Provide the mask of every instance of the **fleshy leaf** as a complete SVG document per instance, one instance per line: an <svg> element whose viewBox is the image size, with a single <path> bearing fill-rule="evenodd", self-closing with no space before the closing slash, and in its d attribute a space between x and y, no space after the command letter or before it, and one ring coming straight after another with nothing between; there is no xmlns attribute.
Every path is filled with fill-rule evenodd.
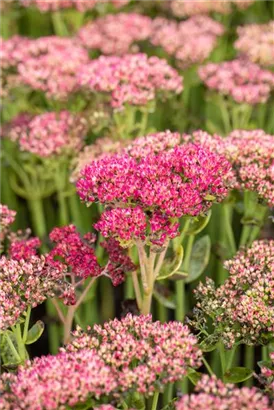
<svg viewBox="0 0 274 410"><path fill-rule="evenodd" d="M224 375L224 382L227 383L239 383L249 379L253 374L253 370L243 367L231 367Z"/></svg>
<svg viewBox="0 0 274 410"><path fill-rule="evenodd" d="M166 286L162 284L156 283L155 287L154 288L153 294L156 300L161 304L166 307L170 309L175 309L176 307L175 298L175 294L169 290Z"/></svg>
<svg viewBox="0 0 274 410"><path fill-rule="evenodd" d="M210 209L207 214L208 215L200 216L196 217L191 224L187 232L186 232L188 235L197 234L203 230L207 225L208 224L211 217L212 212Z"/></svg>
<svg viewBox="0 0 274 410"><path fill-rule="evenodd" d="M27 345L31 344L38 340L42 334L44 330L44 324L43 322L39 320L30 328L27 335L27 339L25 343Z"/></svg>
<svg viewBox="0 0 274 410"><path fill-rule="evenodd" d="M3 366L8 367L16 367L22 362L18 360L18 359L14 354L7 340L6 334L5 333L1 335L0 340L0 347L1 359ZM16 349L18 348L17 341L15 335L10 331L5 332L7 333L9 337L15 348Z"/></svg>
<svg viewBox="0 0 274 410"><path fill-rule="evenodd" d="M165 261L156 279L157 281L172 277L179 269L182 263L184 252L183 247L179 246L175 252L174 258L169 260Z"/></svg>
<svg viewBox="0 0 274 410"><path fill-rule="evenodd" d="M202 373L198 372L193 369L190 368L188 371L187 376L191 382L195 385L196 385L201 378L202 377Z"/></svg>
<svg viewBox="0 0 274 410"><path fill-rule="evenodd" d="M203 272L209 262L211 246L211 241L209 236L205 235L197 240L194 245L192 250L189 271L189 275L185 278L186 283L190 283L194 281L199 278L199 277Z"/></svg>

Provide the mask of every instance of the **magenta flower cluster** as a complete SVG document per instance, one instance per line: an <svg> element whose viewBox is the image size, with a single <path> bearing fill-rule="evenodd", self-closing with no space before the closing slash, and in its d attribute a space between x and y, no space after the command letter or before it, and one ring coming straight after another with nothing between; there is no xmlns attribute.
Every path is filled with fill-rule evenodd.
<svg viewBox="0 0 274 410"><path fill-rule="evenodd" d="M207 211L211 205L213 200L221 201L228 193L226 177L230 170L230 165L224 158L200 146L192 144L181 145L169 150L140 156L145 151L157 149L157 145L149 147L149 142L157 139L158 134L136 141L136 147L133 142L125 152L94 161L82 171L82 177L76 185L81 199L89 203L98 201L110 207L102 216L95 227L108 237L112 235L121 242L139 239L143 241L148 234L148 223L150 233L146 240L150 242L163 245L166 239L175 237L178 233L177 219L184 215L196 216ZM165 134L159 133L158 148L164 139L170 137L170 131ZM178 134L174 134L174 141L178 139ZM170 142L163 142L167 148ZM134 153L135 157L129 154Z"/></svg>
<svg viewBox="0 0 274 410"><path fill-rule="evenodd" d="M151 394L156 390L162 389L165 384L172 383L183 378L187 374L188 366L195 367L200 366L201 352L198 348L196 338L190 334L188 327L179 322L171 322L163 324L159 322L152 322L151 316L133 316L129 314L119 322L117 318L102 325L95 325L85 333L79 329L74 334L74 338L71 344L67 346L67 351L80 351L84 349L95 349L100 358L104 361L105 365L110 366L118 382L120 392L136 391L146 396Z"/></svg>
<svg viewBox="0 0 274 410"><path fill-rule="evenodd" d="M122 109L126 104L135 105L145 105L150 101L155 99L158 94L166 96L171 93L179 94L182 90L182 77L163 59L156 57L149 57L144 54L129 54L121 57L117 56L102 56L81 67L77 71L77 80L79 85L83 91L101 93L110 99L111 107L118 109Z"/></svg>
<svg viewBox="0 0 274 410"><path fill-rule="evenodd" d="M54 112L49 112L32 117L26 114L19 114L6 128L4 135L13 141L18 143L19 149L33 154L40 157L49 157L53 155L59 155L62 153L72 154L80 150L83 145L86 129L86 123L84 119L69 113L68 111L62 111L58 113Z"/></svg>
<svg viewBox="0 0 274 410"><path fill-rule="evenodd" d="M80 42L87 48L93 50L99 50L106 55L121 55L139 50L135 45L135 44L148 38L151 32L152 21L149 17L135 13L120 13L115 15L107 15L87 24L80 29L78 35Z"/></svg>
<svg viewBox="0 0 274 410"><path fill-rule="evenodd" d="M238 27L237 31L238 35L238 38L235 43L235 47L240 53L242 55L246 57L251 61L265 66L274 66L274 38L273 34L274 30L274 22L273 20L268 23L264 24L249 24L244 26Z"/></svg>
<svg viewBox="0 0 274 410"><path fill-rule="evenodd" d="M232 348L235 342L242 342L246 344L268 343L265 338L267 334L273 334L274 328L274 292L273 281L274 259L274 241L255 241L250 248L243 249L238 252L233 259L225 262L224 266L229 272L229 277L222 286L216 289L213 279L206 278L206 284L200 284L195 291L196 296L198 300L197 307L204 315L210 317L214 322L216 336L221 338L228 348Z"/></svg>
<svg viewBox="0 0 274 410"><path fill-rule="evenodd" d="M219 63L209 63L199 69L199 74L201 79L209 89L215 90L224 95L229 96L238 103L246 103L252 105L260 103L264 103L269 99L270 95L274 88L274 74L270 71L263 69L256 64L242 59L231 60Z"/></svg>
<svg viewBox="0 0 274 410"><path fill-rule="evenodd" d="M240 388L230 383L226 384L219 380L215 377L203 376L195 388L195 393L189 395L185 395L175 404L176 410L233 410L271 410L272 407L270 402L267 397L260 392L261 391L254 387L251 388L245 387Z"/></svg>
<svg viewBox="0 0 274 410"><path fill-rule="evenodd" d="M152 33L150 37L150 41L154 45L162 47L168 54L175 57L177 64L184 68L190 65L203 62L210 54L216 45L217 39L220 36L224 33L224 29L222 25L207 16L198 15L181 22L177 22L173 20L169 20L160 17L153 20Z"/></svg>

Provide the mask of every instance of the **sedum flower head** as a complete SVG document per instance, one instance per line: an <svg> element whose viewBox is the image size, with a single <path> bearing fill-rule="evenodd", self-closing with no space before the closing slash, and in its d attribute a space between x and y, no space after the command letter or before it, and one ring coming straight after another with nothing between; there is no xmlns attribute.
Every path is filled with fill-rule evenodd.
<svg viewBox="0 0 274 410"><path fill-rule="evenodd" d="M221 0L217 1L213 0L201 1L193 0L195 1L183 0L172 0L170 3L171 9L174 15L178 17L182 17L196 15L213 13L228 14L232 11L232 4L236 5L240 9L245 9L249 7L255 0Z"/></svg>
<svg viewBox="0 0 274 410"><path fill-rule="evenodd" d="M81 44L87 48L93 50L100 50L101 53L105 55L122 55L128 53L133 52L138 50L138 46L134 46L134 44L147 39L151 32L152 21L150 17L135 13L120 13L115 15L110 14L90 22L85 26L81 28L78 34Z"/></svg>
<svg viewBox="0 0 274 410"><path fill-rule="evenodd" d="M216 91L226 96L229 96L238 103L245 103L253 105L260 103L265 103L269 98L274 86L274 75L271 71L265 70L256 64L245 60L235 60L218 63L209 63L199 69L199 74L201 79L208 88Z"/></svg>
<svg viewBox="0 0 274 410"><path fill-rule="evenodd" d="M0 205L0 248L1 252L3 248L3 243L10 229L10 225L14 222L16 214L16 211L10 210L7 205L1 204Z"/></svg>
<svg viewBox="0 0 274 410"><path fill-rule="evenodd" d="M19 0L21 5L25 7L29 7L34 6L42 12L62 10L63 9L74 8L82 12L94 9L99 3L100 5L101 0L46 0L48 1L42 0ZM117 8L124 6L129 0L109 0L106 2L111 4Z"/></svg>
<svg viewBox="0 0 274 410"><path fill-rule="evenodd" d="M220 337L229 349L237 342L241 342L252 345L260 343L267 343L267 338L269 334L273 334L274 328L274 283L273 279L274 261L274 241L270 241L255 241L250 248L243 249L238 252L233 259L225 262L224 266L229 272L229 277L222 286L216 289L213 280L207 278L206 284L200 284L195 291L196 296L198 300L196 314L205 324L209 316L213 321L214 329L214 336Z"/></svg>
<svg viewBox="0 0 274 410"><path fill-rule="evenodd" d="M128 54L122 57L114 56L102 56L86 64L81 66L77 73L77 78L79 86L84 90L95 93L101 93L109 97L111 106L117 109L122 109L125 104L134 105L145 105L156 98L157 94L168 94L172 93L179 94L182 90L182 77L163 59L156 57L149 57L144 54Z"/></svg>
<svg viewBox="0 0 274 410"><path fill-rule="evenodd" d="M242 55L248 58L252 62L260 64L264 66L273 66L274 62L274 38L273 34L274 30L274 22L273 20L268 23L264 24L249 24L244 26L238 27L237 31L238 35L238 38L235 43L235 47L240 53Z"/></svg>
<svg viewBox="0 0 274 410"><path fill-rule="evenodd" d="M129 314L121 320L115 319L103 325L96 325L85 333L79 329L74 334L74 341L66 347L70 351L80 351L84 349L95 349L99 357L104 361L105 365L111 367L116 377L121 392L136 391L146 396L151 394L156 390L162 389L165 384L181 380L187 373L188 366L195 367L200 365L201 352L196 345L197 341L186 326L179 322L171 322L163 324L159 322L152 322L151 316L133 316Z"/></svg>
<svg viewBox="0 0 274 410"><path fill-rule="evenodd" d="M267 397L262 394L258 389L254 387L250 388L246 387L239 388L232 384L226 384L216 378L215 376L211 377L204 375L195 388L196 392L190 395L185 395L175 404L176 410L221 410L219 409L226 410L271 410L271 405Z"/></svg>

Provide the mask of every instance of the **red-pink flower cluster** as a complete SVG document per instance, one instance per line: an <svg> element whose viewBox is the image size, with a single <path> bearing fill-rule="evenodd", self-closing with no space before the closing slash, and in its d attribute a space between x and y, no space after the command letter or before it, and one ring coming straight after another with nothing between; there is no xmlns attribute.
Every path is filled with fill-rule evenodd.
<svg viewBox="0 0 274 410"><path fill-rule="evenodd" d="M194 132L192 136L184 136L185 140L200 144L226 157L231 164L233 169L231 176L232 185L237 189L254 191L258 193L259 197L265 200L270 206L274 206L274 156L273 152L274 136L267 134L262 130L254 130L250 131L240 130L235 130L226 138L222 138L217 135L212 136L202 131Z"/></svg>
<svg viewBox="0 0 274 410"><path fill-rule="evenodd" d="M74 154L82 148L86 130L86 124L84 119L73 115L66 111L62 111L58 113L54 112L49 112L32 117L27 114L19 114L6 128L5 136L13 141L17 142L21 151L26 151L41 157L47 157L64 153Z"/></svg>
<svg viewBox="0 0 274 410"><path fill-rule="evenodd" d="M156 57L149 57L144 54L129 54L122 57L114 56L102 56L79 68L77 74L78 85L84 90L91 92L101 93L110 99L111 107L118 109L122 109L125 104L136 105L144 105L156 98L157 94L166 95L172 93L179 94L182 90L182 77L163 59Z"/></svg>
<svg viewBox="0 0 274 410"><path fill-rule="evenodd" d="M190 334L188 327L179 322L171 322L163 324L159 322L152 322L151 316L133 316L129 314L119 322L117 318L102 325L95 325L85 333L79 329L74 334L74 338L71 344L66 347L70 351L80 351L87 348L94 349L107 366L111 367L115 375L121 392L136 391L146 396L151 394L156 390L162 389L164 385L181 379L186 375L188 367L200 367L201 352L198 348L196 338Z"/></svg>
<svg viewBox="0 0 274 410"><path fill-rule="evenodd" d="M152 24L152 20L147 16L135 13L121 13L114 15L110 14L88 23L88 24L80 29L78 36L81 42L86 48L99 50L104 54L122 55L131 52L138 51L138 47L135 44L148 38L151 32Z"/></svg>
<svg viewBox="0 0 274 410"><path fill-rule="evenodd" d="M232 384L226 384L219 380L214 376L211 377L204 375L195 388L196 393L189 395L185 395L175 404L176 410L233 410L271 410L272 408L271 404L267 397L255 387L250 388L246 387L239 388Z"/></svg>
<svg viewBox="0 0 274 410"><path fill-rule="evenodd" d="M102 396L109 396L116 388L117 382L111 368L107 366L94 350L85 349L78 352L69 353L67 352L61 352L55 356L46 356L39 358L35 358L33 362L27 362L25 366L19 368L17 375L7 373L2 375L0 382L0 388L3 393L0 398L0 409L3 410L50 410L63 409L69 406L69 408L85 403L89 399L98 399Z"/></svg>
<svg viewBox="0 0 274 410"><path fill-rule="evenodd" d="M174 15L181 17L196 15L204 14L208 14L213 12L223 14L227 14L231 12L231 7L233 3L240 9L245 9L251 5L255 0L212 0L202 1L196 0L192 1L186 0L172 0L170 3L171 9Z"/></svg>
<svg viewBox="0 0 274 410"><path fill-rule="evenodd" d="M99 0L42 0L19 0L21 5L25 7L35 6L37 8L42 12L55 11L70 8L74 8L82 12L92 9L102 2ZM111 3L115 8L121 7L128 3L129 0L108 0L104 3Z"/></svg>
<svg viewBox="0 0 274 410"><path fill-rule="evenodd" d="M266 66L274 66L274 22L273 20L268 23L264 24L251 24L237 28L238 38L235 43L235 48L242 54L246 57L253 62Z"/></svg>
<svg viewBox="0 0 274 410"><path fill-rule="evenodd" d="M10 210L6 205L0 204L0 250L2 250L4 241L10 228L10 225L14 222L16 214L16 211Z"/></svg>
<svg viewBox="0 0 274 410"><path fill-rule="evenodd" d="M39 304L43 303L46 299L58 296L63 297L70 303L71 287L65 280L64 273L64 267L61 263L48 260L48 258L43 256L32 256L27 260L19 259L21 260L9 259L3 255L0 260L0 330L5 330L9 327L14 325L26 311L28 306L35 307Z"/></svg>
<svg viewBox="0 0 274 410"><path fill-rule="evenodd" d="M30 231L26 231L26 234L19 231L15 234L10 234L9 237L10 242L9 249L9 256L11 259L19 261L23 259L26 261L30 259L33 256L37 255L37 249L41 246L41 242L39 238L35 237L29 238Z"/></svg>
<svg viewBox="0 0 274 410"><path fill-rule="evenodd" d="M138 239L145 240L146 235L148 242L164 244L166 237L172 238L178 234L178 227L176 218L186 215L196 216L207 211L213 200L220 201L227 195L227 182L226 178L230 171L230 165L224 158L200 146L192 144L181 145L165 151L154 153L159 147L168 148L170 143L168 139L171 134L168 130L166 134L160 132L158 144L152 144L157 138L157 134L142 138L131 144L125 152L94 161L81 172L83 176L77 183L78 192L82 200L89 202L98 201L112 208L105 211L96 226L104 235L109 236L113 235L117 240L130 241ZM179 136L176 132L172 141L176 142Z"/></svg>
<svg viewBox="0 0 274 410"><path fill-rule="evenodd" d="M210 317L215 328L215 335L221 338L228 348L233 347L235 341L241 341L246 344L267 343L267 334L273 334L274 330L274 281L273 277L274 265L274 241L254 241L250 249L243 249L238 252L233 259L225 262L224 266L228 270L230 275L223 285L216 289L212 279L207 278L206 284L200 284L195 292L198 299L197 308L201 311L203 315Z"/></svg>
<svg viewBox="0 0 274 410"><path fill-rule="evenodd" d="M259 103L265 103L268 99L274 88L274 75L271 71L265 70L256 64L245 60L235 60L218 63L209 63L199 69L199 76L208 88L215 90L224 95L229 96L238 103L245 103L253 105Z"/></svg>
<svg viewBox="0 0 274 410"><path fill-rule="evenodd" d="M179 23L173 20L168 20L164 18L156 18L153 22L153 28L150 40L153 45L160 46L170 55L175 57L177 64L183 67L202 62L209 56L216 44L217 38L223 34L224 30L223 26L219 23L207 16L198 15L190 18L187 20Z"/></svg>

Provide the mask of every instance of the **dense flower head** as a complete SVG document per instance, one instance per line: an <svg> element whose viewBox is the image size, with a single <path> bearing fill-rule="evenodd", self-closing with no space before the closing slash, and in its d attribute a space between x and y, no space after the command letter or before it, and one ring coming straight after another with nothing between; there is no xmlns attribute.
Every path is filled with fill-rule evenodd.
<svg viewBox="0 0 274 410"><path fill-rule="evenodd" d="M63 261L76 277L82 278L86 278L90 276L95 277L101 274L101 268L98 263L93 246L94 238L87 236L81 237L74 225L70 225L62 227L55 227L50 234L50 240L56 244L50 252L49 256L54 259L58 257Z"/></svg>
<svg viewBox="0 0 274 410"><path fill-rule="evenodd" d="M195 393L188 395L184 395L175 405L176 410L224 410L271 410L271 405L268 399L261 391L254 387L243 387L241 388L237 387L233 384L226 384L219 380L214 376L210 377L205 374L195 387Z"/></svg>
<svg viewBox="0 0 274 410"><path fill-rule="evenodd" d="M85 120L80 117L73 115L67 111L62 111L58 113L54 112L49 112L32 117L25 114L19 114L5 129L6 131L5 136L13 141L17 142L21 151L26 151L41 157L47 157L64 153L74 154L82 148L86 130L86 125Z"/></svg>
<svg viewBox="0 0 274 410"><path fill-rule="evenodd" d="M150 101L155 99L157 94L164 95L172 93L179 94L182 90L182 78L165 60L154 56L150 57L144 54L128 54L122 57L116 56L102 56L79 68L77 75L78 84L84 90L91 92L103 93L110 98L110 103L113 108L122 109L125 104L136 105L145 105Z"/></svg>
<svg viewBox="0 0 274 410"><path fill-rule="evenodd" d="M82 45L89 49L95 49L106 55L122 55L131 52L138 51L138 47L135 46L135 44L148 38L151 32L152 20L147 16L135 13L120 13L114 15L110 14L88 23L88 24L80 29L78 36Z"/></svg>
<svg viewBox="0 0 274 410"><path fill-rule="evenodd" d="M28 55L27 51L28 47L31 42L28 38L17 35L15 35L7 39L0 38L0 54L1 60L0 58L1 69L4 70L17 67L18 63L22 62Z"/></svg>
<svg viewBox="0 0 274 410"><path fill-rule="evenodd" d="M111 394L116 388L117 383L114 376L111 367L107 366L94 350L84 349L78 352L61 352L54 356L50 355L39 358L35 358L32 362L28 361L24 367L20 367L17 374L3 374L0 383L2 394L0 400L0 410L7 410L24 409L33 410L50 410L63 409L68 406L73 409L78 404L84 403L89 399L98 399L102 396Z"/></svg>
<svg viewBox="0 0 274 410"><path fill-rule="evenodd" d="M89 202L99 201L109 207L102 216L96 227L106 236L114 235L117 240L130 241L138 239L145 240L146 235L148 242L157 243L159 240L163 244L168 237L172 238L178 234L178 227L176 219L184 215L196 216L207 211L213 200L220 201L227 195L227 184L226 177L230 171L230 165L224 158L198 145L190 144L175 146L181 137L176 133L172 134L168 131L164 133L154 134L138 139L129 145L123 152L94 161L82 171L82 175L77 184L78 192L82 200ZM146 222L151 225L146 228Z"/></svg>
<svg viewBox="0 0 274 410"><path fill-rule="evenodd" d="M25 7L36 6L34 7L38 8L41 12L54 11L70 8L74 8L82 12L93 9L95 7L100 4L101 0L46 0L19 0L21 5ZM117 8L124 6L129 0L109 0L105 2L111 4Z"/></svg>
<svg viewBox="0 0 274 410"><path fill-rule="evenodd" d="M4 330L13 325L17 322L27 309L28 306L35 307L39 304L43 303L47 298L51 298L57 296L68 298L71 292L70 286L64 279L64 266L56 261L54 263L44 256L32 256L27 260L19 259L21 260L10 259L2 255L0 262L0 329Z"/></svg>
<svg viewBox="0 0 274 410"><path fill-rule="evenodd" d="M10 258L19 261L23 259L26 261L30 259L33 256L37 255L37 250L41 245L41 240L37 237L30 237L30 231L26 229L26 232L18 231L17 233L9 235L9 239L10 243L9 248L9 254Z"/></svg>
<svg viewBox="0 0 274 410"><path fill-rule="evenodd" d="M274 240L270 241L255 241L250 248L245 248L239 251L233 259L225 262L224 266L229 272L229 277L222 286L216 289L212 279L207 278L206 284L200 284L195 292L198 300L197 307L200 314L212 318L215 329L215 337L220 337L228 348L232 347L237 340L249 344L266 343L267 335L273 333L274 329L274 282L273 278L274 262Z"/></svg>
<svg viewBox="0 0 274 410"><path fill-rule="evenodd" d="M165 384L180 380L186 375L188 366L195 367L200 365L201 352L198 348L196 338L190 334L188 327L179 322L171 322L163 324L159 322L152 322L151 316L133 316L129 314L121 320L115 319L102 325L95 325L85 333L79 329L74 332L74 338L71 344L66 347L70 351L76 351L89 348L95 350L106 365L111 367L116 375L121 391L138 391L146 396L152 394L155 390L162 389Z"/></svg>
<svg viewBox="0 0 274 410"><path fill-rule="evenodd" d="M215 90L226 96L229 96L238 103L245 103L253 105L259 103L263 103L267 101L274 88L274 75L271 71L265 70L256 64L242 59L231 60L219 63L209 63L199 69L199 74L201 79L209 89Z"/></svg>
<svg viewBox="0 0 274 410"><path fill-rule="evenodd" d="M3 243L10 229L10 225L14 222L16 214L16 211L10 210L7 205L1 204L0 205L0 249L1 251L3 247Z"/></svg>
<svg viewBox="0 0 274 410"><path fill-rule="evenodd" d="M233 1L225 0L211 0L203 1L195 0L191 1L187 0L172 0L170 3L171 9L174 15L181 17L211 13L214 12L222 14L227 14L231 12L231 5L234 4L240 9L244 9L250 6L255 0L231 0Z"/></svg>
<svg viewBox="0 0 274 410"><path fill-rule="evenodd" d="M160 46L170 55L174 56L178 65L185 67L189 66L189 65L202 62L209 56L216 44L217 38L223 34L224 30L223 26L219 23L207 16L198 15L190 18L187 20L182 22L178 22L159 17L153 21L153 28L150 40L153 45Z"/></svg>
<svg viewBox="0 0 274 410"><path fill-rule="evenodd" d="M253 62L266 66L274 66L274 38L273 34L274 30L274 22L273 20L268 23L264 24L250 24L243 26L237 28L238 38L234 45L237 50L246 57Z"/></svg>
<svg viewBox="0 0 274 410"><path fill-rule="evenodd" d="M272 207L274 204L274 156L273 152L274 136L267 134L262 130L234 130L226 138L222 138L217 135L212 136L205 132L201 131L194 132L191 136L185 135L184 138L187 142L191 141L202 145L226 157L231 164L233 169L231 176L232 185L237 189L254 191Z"/></svg>

